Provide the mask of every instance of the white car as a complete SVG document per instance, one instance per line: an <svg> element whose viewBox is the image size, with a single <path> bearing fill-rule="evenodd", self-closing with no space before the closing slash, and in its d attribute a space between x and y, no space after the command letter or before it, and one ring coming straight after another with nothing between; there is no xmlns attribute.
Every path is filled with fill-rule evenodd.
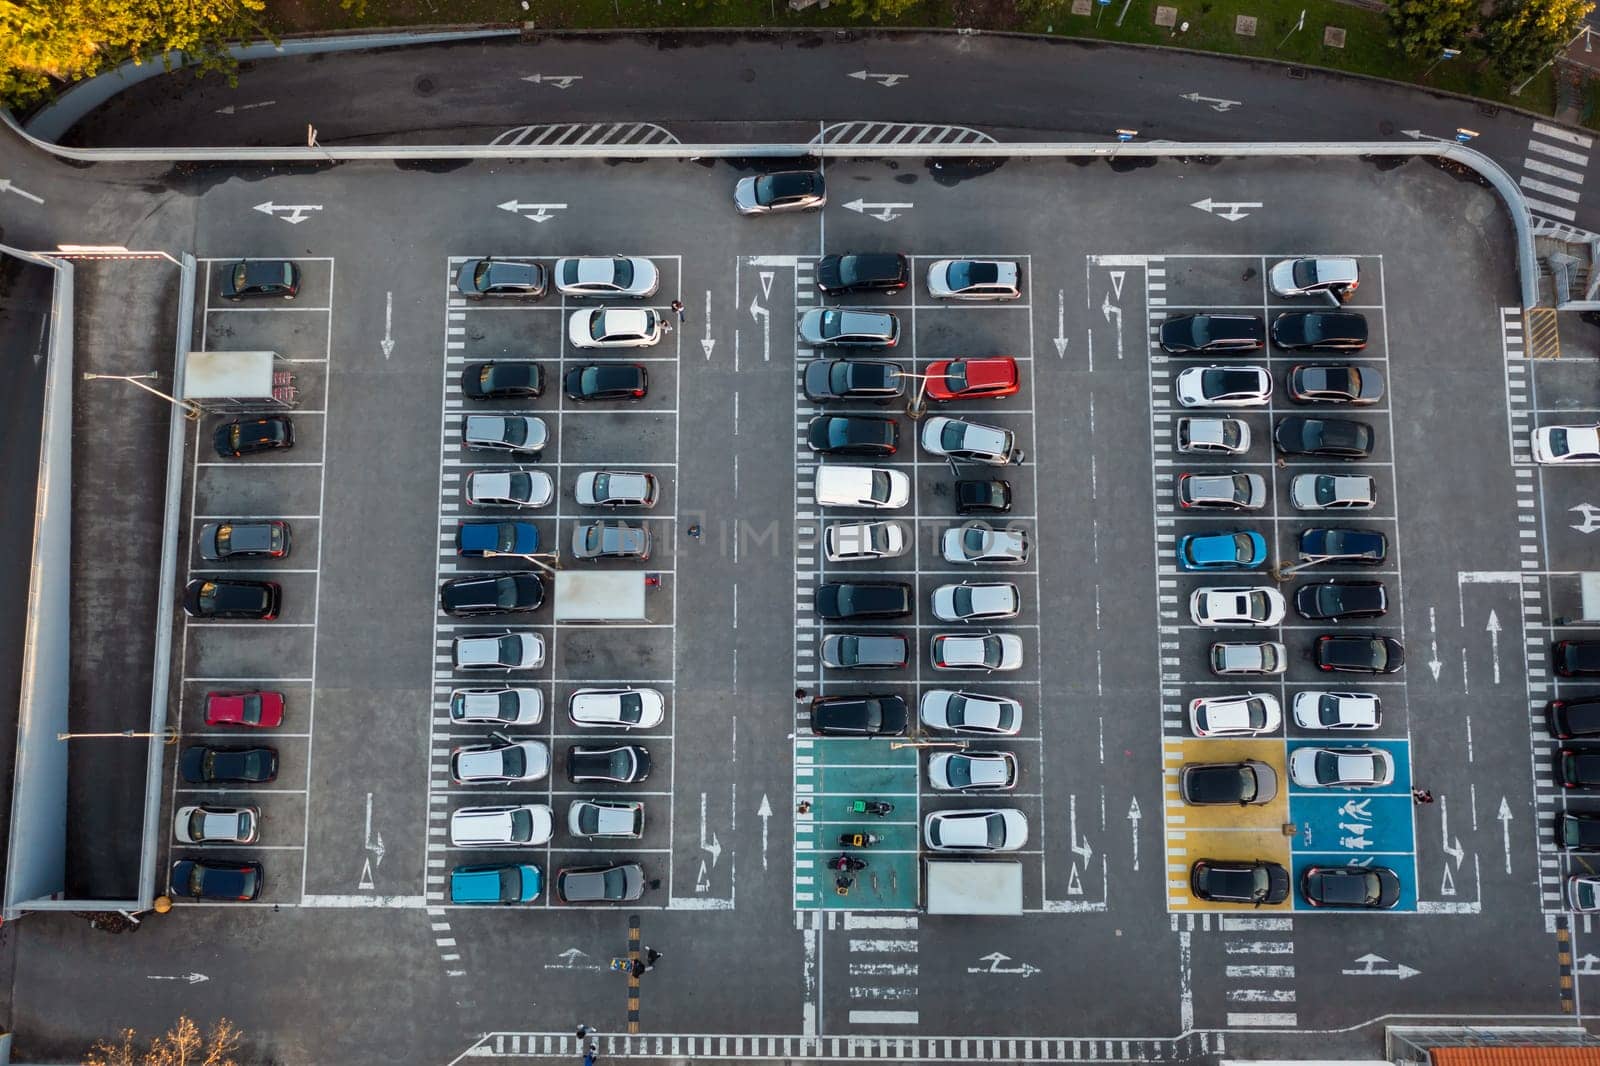
<svg viewBox="0 0 1600 1066"><path fill-rule="evenodd" d="M543 714L543 692L537 688L521 686L457 689L450 694L449 713L452 722L509 725L532 725L541 721Z"/></svg>
<svg viewBox="0 0 1600 1066"><path fill-rule="evenodd" d="M955 259L937 260L929 266L927 284L930 295L936 298L991 301L1013 300L1020 297L1020 269L1016 261Z"/></svg>
<svg viewBox="0 0 1600 1066"><path fill-rule="evenodd" d="M535 781L543 778L549 773L550 757L548 746L538 741L513 741L459 747L452 752L449 761L450 774L455 781L460 784Z"/></svg>
<svg viewBox="0 0 1600 1066"><path fill-rule="evenodd" d="M552 837L554 823L551 808L543 803L508 806L462 808L452 814L450 825L450 843L457 847L492 847L537 846L547 843Z"/></svg>
<svg viewBox="0 0 1600 1066"><path fill-rule="evenodd" d="M1190 602L1191 619L1196 626L1228 626L1260 627L1277 625L1283 621L1287 602L1277 589L1263 586L1245 587L1202 587L1192 594Z"/></svg>
<svg viewBox="0 0 1600 1066"><path fill-rule="evenodd" d="M1198 737L1251 736L1275 732L1282 724L1281 708L1277 697L1268 693L1247 693L1239 695L1196 698L1189 705L1190 730Z"/></svg>
<svg viewBox="0 0 1600 1066"><path fill-rule="evenodd" d="M260 812L258 807L183 806L177 809L174 818L174 835L179 842L185 844L206 844L215 843L252 844L259 836Z"/></svg>
<svg viewBox="0 0 1600 1066"><path fill-rule="evenodd" d="M821 507L834 507L881 509L897 509L908 505L910 497L910 478L905 472L891 469L842 465L823 465L817 468L814 486L815 501Z"/></svg>
<svg viewBox="0 0 1600 1066"><path fill-rule="evenodd" d="M524 415L497 415L473 414L465 416L462 422L462 443L468 450L497 451L519 454L535 454L541 452L549 440L548 425L540 418Z"/></svg>
<svg viewBox="0 0 1600 1066"><path fill-rule="evenodd" d="M937 851L1014 851L1023 847L1028 839L1027 821L1022 811L1014 808L938 811L928 814L924 821L924 842L929 849Z"/></svg>
<svg viewBox="0 0 1600 1066"><path fill-rule="evenodd" d="M1023 659L1023 645L1020 637L1013 633L935 634L930 641L932 664L936 669L955 670L1011 671L1021 667Z"/></svg>
<svg viewBox="0 0 1600 1066"><path fill-rule="evenodd" d="M1369 730L1378 728L1381 721L1381 704L1378 696L1370 693L1343 691L1306 690L1296 693L1292 703L1292 716L1297 727L1310 730Z"/></svg>
<svg viewBox="0 0 1600 1066"><path fill-rule="evenodd" d="M581 506L595 507L609 506L654 507L659 499L659 483L654 474L625 471L584 471L578 475L574 488L575 501Z"/></svg>
<svg viewBox="0 0 1600 1066"><path fill-rule="evenodd" d="M1241 454L1248 451L1252 442L1250 426L1241 419L1228 417L1182 417L1177 420L1175 431L1175 449L1182 454L1208 454L1212 455Z"/></svg>
<svg viewBox="0 0 1600 1066"><path fill-rule="evenodd" d="M951 459L999 466L1022 463L1024 455L1016 446L1014 435L1008 430L944 416L937 416L924 421L920 434L921 446L929 453Z"/></svg>
<svg viewBox="0 0 1600 1066"><path fill-rule="evenodd" d="M643 803L590 799L574 800L569 806L567 823L569 834L580 839L602 837L640 838L643 830Z"/></svg>
<svg viewBox="0 0 1600 1066"><path fill-rule="evenodd" d="M542 636L536 632L518 631L505 631L458 637L453 640L452 659L455 668L469 670L489 669L508 670L537 669L545 663L545 644Z"/></svg>
<svg viewBox="0 0 1600 1066"><path fill-rule="evenodd" d="M1212 644L1209 654L1211 671L1218 676L1243 675L1279 675L1285 673L1287 666L1287 654L1284 644L1277 642L1243 643L1220 642Z"/></svg>
<svg viewBox="0 0 1600 1066"><path fill-rule="evenodd" d="M824 551L827 562L840 562L896 558L905 554L910 546L905 525L895 521L882 520L876 521L834 523L826 528L824 536Z"/></svg>
<svg viewBox="0 0 1600 1066"><path fill-rule="evenodd" d="M1020 594L1017 586L1009 583L981 583L965 582L960 584L947 584L935 588L931 597L932 612L939 620L949 622L966 622L1008 619L1016 616L1020 609Z"/></svg>
<svg viewBox="0 0 1600 1066"><path fill-rule="evenodd" d="M542 471L520 469L476 470L469 473L464 483L463 498L468 505L480 506L545 507L554 499L554 483L550 475Z"/></svg>
<svg viewBox="0 0 1600 1066"><path fill-rule="evenodd" d="M962 752L936 752L930 755L927 770L928 783L933 790L969 792L1009 790L1015 787L1018 775L1017 758L1010 752Z"/></svg>
<svg viewBox="0 0 1600 1066"><path fill-rule="evenodd" d="M1309 747L1298 748L1290 753L1289 770L1292 783L1301 788L1366 788L1387 786L1393 782L1394 766L1391 755L1383 749L1360 747Z"/></svg>
<svg viewBox="0 0 1600 1066"><path fill-rule="evenodd" d="M1541 464L1586 464L1600 462L1600 425L1541 426L1532 433L1531 450L1534 461Z"/></svg>
<svg viewBox="0 0 1600 1066"><path fill-rule="evenodd" d="M1179 373L1175 382L1174 391L1179 403L1186 407L1259 407L1268 405L1272 391L1272 377L1266 370L1251 366L1206 366L1186 368Z"/></svg>
<svg viewBox="0 0 1600 1066"><path fill-rule="evenodd" d="M558 259L552 268L557 291L563 295L604 298L645 298L655 294L659 285L659 273L651 259L639 257L571 257Z"/></svg>
<svg viewBox="0 0 1600 1066"><path fill-rule="evenodd" d="M1018 700L991 694L934 689L924 693L920 702L920 717L923 724L931 729L996 736L1016 735L1021 728L1022 710Z"/></svg>
<svg viewBox="0 0 1600 1066"><path fill-rule="evenodd" d="M1011 564L1025 564L1029 558L1030 543L1025 534L1018 530L1008 529L991 529L976 525L951 527L942 534L941 549L944 560L954 564L1002 563Z"/></svg>
<svg viewBox="0 0 1600 1066"><path fill-rule="evenodd" d="M568 706L569 717L575 725L609 728L636 729L650 729L663 722L665 702L663 695L654 688L621 687L617 688L586 688L577 690L570 696Z"/></svg>
<svg viewBox="0 0 1600 1066"><path fill-rule="evenodd" d="M568 339L573 347L581 349L622 347L626 348L651 346L658 343L663 332L661 315L654 308L621 308L603 307L576 311L569 318Z"/></svg>
<svg viewBox="0 0 1600 1066"><path fill-rule="evenodd" d="M1364 510L1374 508L1376 500L1374 478L1364 475L1342 475L1318 473L1296 474L1291 481L1290 492L1291 502L1296 509L1306 511L1341 510Z"/></svg>
<svg viewBox="0 0 1600 1066"><path fill-rule="evenodd" d="M1268 276L1269 285L1274 295L1287 298L1318 294L1327 295L1341 302L1355 292L1359 285L1359 269L1355 259L1346 257L1308 257L1278 261L1270 268Z"/></svg>

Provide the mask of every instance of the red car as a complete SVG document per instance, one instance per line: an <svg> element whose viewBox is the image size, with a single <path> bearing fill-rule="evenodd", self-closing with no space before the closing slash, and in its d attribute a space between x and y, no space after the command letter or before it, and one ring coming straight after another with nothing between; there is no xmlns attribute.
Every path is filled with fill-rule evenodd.
<svg viewBox="0 0 1600 1066"><path fill-rule="evenodd" d="M938 361L931 364L925 372L929 377L926 389L926 398L933 402L987 398L998 398L1014 395L1020 389L1017 362L1010 356L996 356Z"/></svg>
<svg viewBox="0 0 1600 1066"><path fill-rule="evenodd" d="M247 691L243 692L211 692L206 695L205 725L234 725L255 728L275 728L282 724L284 708L284 694L274 691Z"/></svg>

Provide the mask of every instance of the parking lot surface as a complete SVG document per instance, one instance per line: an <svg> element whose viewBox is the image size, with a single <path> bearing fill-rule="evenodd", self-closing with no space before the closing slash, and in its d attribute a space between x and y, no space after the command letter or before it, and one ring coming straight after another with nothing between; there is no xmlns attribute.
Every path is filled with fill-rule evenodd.
<svg viewBox="0 0 1600 1066"><path fill-rule="evenodd" d="M205 850L265 864L258 904L182 904L115 957L99 953L77 970L76 934L42 922L19 930L14 1028L48 1034L29 1054L70 1053L74 1033L107 1031L133 1010L221 1010L229 982L271 973L274 993L225 1006L264 1051L305 1061L570 1057L575 1022L596 1025L612 1055L673 1056L1211 1060L1222 1054L1376 1054L1383 1017L1461 1016L1564 1025L1587 992L1589 919L1564 913L1550 818L1577 800L1553 785L1543 700L1586 690L1549 676L1545 647L1579 611L1593 470L1533 467L1525 449L1531 427L1586 417L1596 384L1592 364L1532 364L1519 349L1508 223L1488 193L1423 165L1177 159L1134 168L1016 160L971 170L866 160L828 164L831 203L819 213L743 220L728 202L739 169L718 163L467 165L446 175L363 165L208 189L196 249L210 265L196 347L277 353L294 382L292 451L218 460L201 420L186 493L187 535L220 518L282 518L294 527L294 550L281 561L211 564L189 552L187 578L272 575L284 592L276 622L184 621L174 702L182 743L270 743L281 761L274 783L215 791L173 779L172 802L259 806L260 842ZM1270 440L1294 364L1345 360L1266 349L1216 359L1164 353L1155 340L1168 317L1203 310L1274 317L1320 304L1271 296L1262 278L1281 257L1355 256L1372 343L1352 360L1386 378L1383 401L1348 414L1372 425L1372 456L1357 462L1278 457ZM941 358L1010 355L1020 371L1017 395L921 411L808 401L803 368L827 353L795 339L805 311L833 305L898 314L902 339L882 356L919 376ZM452 287L460 263L484 255L554 259L579 254L648 255L662 273L655 306L676 328L643 349L574 350L566 326L583 299L467 302ZM1339 682L1381 696L1382 727L1355 740L1281 724L1257 737L1196 737L1187 724L1191 699L1252 691L1275 695L1288 722L1295 693L1330 686L1309 658L1316 636L1346 631L1394 636L1408 653L1403 672ZM1022 812L1023 914L983 920L923 914L922 822L929 814L994 806ZM811 734L811 700L866 692L904 697L913 722L934 687L1014 697L1023 710L1015 736L845 739ZM1388 613L1362 622L1312 622L1294 613L1262 632L1196 626L1188 600L1202 586L1295 587L1339 576L1384 582ZM962 626L931 615L933 590L962 580L1016 584L1020 612L988 628L1020 638L1021 665L993 676L939 669L930 642ZM1177 419L1218 413L1177 404L1175 375L1212 362L1268 370L1271 402L1239 411L1256 443L1228 460L1175 452ZM1388 538L1382 566L1296 565L1300 531L1325 521L1290 506L1291 478L1335 469L1373 477L1377 506L1336 520ZM1028 538L1025 562L949 563L940 544L957 516L954 482L982 476L1010 482L1012 511L993 522ZM1189 864L1197 858L1280 862L1295 883L1281 906L1204 905L1188 893ZM644 574L644 617L612 622L562 620L551 566ZM1403 887L1392 912L1309 910L1297 885L1306 865L1387 865ZM1188 807L1175 791L1181 765L1245 759L1274 768L1279 795L1260 807ZM510 569L540 574L546 602L527 614L455 619L438 611L441 582ZM1026 457L1018 466L953 468L916 440L927 418L946 414L1009 430ZM547 804L556 823L548 844L489 849L452 843L452 816L467 806ZM1393 782L1370 789L1305 789L1287 771L1295 750L1362 743L1393 758ZM924 278L933 260L969 256L1018 262L1022 297L994 306L933 299ZM913 280L901 293L830 298L817 291L818 257L851 250L905 253ZM881 465L909 479L906 507L871 513L819 504L817 473L839 463ZM632 732L577 726L567 699L581 686L646 686L663 694L663 722ZM456 782L450 756L496 735L545 745L550 772L512 785ZM305 277L295 301L222 306L214 266L243 256L295 258ZM968 753L1013 752L1018 781L996 799L931 788L928 760L966 738ZM841 625L817 616L817 586L845 579L908 583L911 616ZM509 629L542 637L543 665L481 683L455 667L456 638ZM452 903L452 869L501 861L538 865L544 884L530 907ZM899 449L881 460L815 455L805 437L823 412L892 417ZM1277 567L1191 574L1175 564L1179 537L1221 529L1259 531ZM562 906L550 884L564 867L637 861L648 884L629 904ZM461 419L478 412L536 415L551 437L539 454L507 460L461 448ZM1203 513L1175 505L1177 478L1217 468L1262 475L1267 498L1259 511ZM633 785L576 785L563 774L571 746L599 742L644 744L652 775ZM562 394L564 372L586 362L645 364L650 391L636 403L577 405ZM605 515L576 503L574 480L585 470L648 471L662 484L657 506ZM451 719L452 692L489 683L536 689L540 720L503 728ZM822 546L828 524L869 517L902 522L909 545L897 558L830 563ZM553 501L513 512L464 502L470 472L515 467L549 473ZM203 725L206 693L246 687L283 691L284 724L251 733ZM458 558L460 523L514 515L538 530L537 560ZM544 394L516 400L468 400L459 380L468 363L512 358L543 365ZM840 632L907 637L907 666L869 674L820 666L822 642ZM572 559L572 529L598 516L640 523L654 538L649 560ZM643 802L643 836L583 841L565 831L569 804L589 797ZM1281 640L1287 672L1237 683L1210 673L1211 642ZM69 980L204 972L193 988L156 980L100 1003L65 995ZM279 984L371 1025L304 1027ZM881 835L846 885L827 866L855 830ZM323 208L295 225L250 209L267 195ZM665 956L633 982L606 965L648 945ZM1234 221L1191 206L1204 196L1262 204ZM403 234L369 228L377 209L405 213ZM887 816L854 813L854 800L892 802Z"/></svg>

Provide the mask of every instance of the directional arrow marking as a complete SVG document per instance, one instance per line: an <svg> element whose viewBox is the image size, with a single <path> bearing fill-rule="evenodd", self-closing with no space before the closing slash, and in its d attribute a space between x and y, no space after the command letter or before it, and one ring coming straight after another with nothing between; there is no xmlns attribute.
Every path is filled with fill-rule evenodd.
<svg viewBox="0 0 1600 1066"><path fill-rule="evenodd" d="M1591 534L1600 528L1600 508L1586 502L1571 507L1568 511L1578 511L1582 516L1581 523L1569 526L1580 533Z"/></svg>
<svg viewBox="0 0 1600 1066"><path fill-rule="evenodd" d="M551 75L536 73L531 75L523 77L519 80L536 84L549 84L563 90L568 89L576 80L582 80L582 75Z"/></svg>
<svg viewBox="0 0 1600 1066"><path fill-rule="evenodd" d="M1139 825L1142 815L1136 796L1131 801L1127 816L1131 825L1132 841L1133 867L1134 871L1139 871Z"/></svg>
<svg viewBox="0 0 1600 1066"><path fill-rule="evenodd" d="M700 804L700 847L712 855L711 863L714 868L719 858L722 848L713 829L711 836L711 841L707 843L707 802L706 793L702 792Z"/></svg>
<svg viewBox="0 0 1600 1066"><path fill-rule="evenodd" d="M1180 98L1193 102L1210 104L1211 109L1220 113L1224 113L1235 107L1242 106L1242 101L1229 100L1204 96L1195 91L1184 94L1179 94Z"/></svg>
<svg viewBox="0 0 1600 1066"><path fill-rule="evenodd" d="M1373 976L1394 976L1401 980L1420 974L1419 970L1397 963L1393 968L1385 969L1378 968L1378 964L1389 961L1381 955L1368 954L1357 958L1356 962L1364 964L1363 969L1344 969L1340 972L1346 975Z"/></svg>
<svg viewBox="0 0 1600 1066"><path fill-rule="evenodd" d="M758 808L757 815L762 821L762 860L763 870L767 869L768 861L767 857L769 821L773 813L767 794L763 794Z"/></svg>
<svg viewBox="0 0 1600 1066"><path fill-rule="evenodd" d="M1500 684L1499 636L1501 628L1495 611L1490 609L1486 630L1490 635L1493 655L1493 678L1496 685Z"/></svg>
<svg viewBox="0 0 1600 1066"><path fill-rule="evenodd" d="M864 69L849 73L849 77L862 81L871 80L877 81L882 87L891 87L908 78L906 74L873 73Z"/></svg>
<svg viewBox="0 0 1600 1066"><path fill-rule="evenodd" d="M1509 824L1513 817L1506 798L1502 796L1496 817L1501 822L1502 826L1504 857L1504 869L1508 875L1512 872L1510 850Z"/></svg>
<svg viewBox="0 0 1600 1066"><path fill-rule="evenodd" d="M1002 963L1010 961L1011 957L998 951L981 957L979 962L988 962L988 966L967 967L967 973L987 973L996 974L1019 975L1026 978L1042 971L1037 967L1024 963L1009 967L1003 967Z"/></svg>
<svg viewBox="0 0 1600 1066"><path fill-rule="evenodd" d="M761 306L758 301L753 298L749 310L752 318L759 320L762 324L763 330L763 361L770 361L770 316L767 308Z"/></svg>
<svg viewBox="0 0 1600 1066"><path fill-rule="evenodd" d="M1058 353L1058 357L1063 357L1069 342L1064 333L1064 290L1058 290L1058 306L1056 335L1054 336L1053 341Z"/></svg>
<svg viewBox="0 0 1600 1066"><path fill-rule="evenodd" d="M1265 205L1260 202L1230 202L1214 201L1208 197L1200 201L1193 202L1191 206L1195 207L1228 221L1237 221L1248 216L1250 212L1244 209L1255 208L1260 208Z"/></svg>
<svg viewBox="0 0 1600 1066"><path fill-rule="evenodd" d="M877 219L881 221L890 221L901 216L895 209L912 209L915 205L909 202L879 203L867 202L860 198L844 204L845 208Z"/></svg>
<svg viewBox="0 0 1600 1066"><path fill-rule="evenodd" d="M385 334L380 346L386 361L391 356L395 343L392 337L392 308L393 304L392 291L388 291L386 295L385 330ZM370 793L368 797L369 822L370 824Z"/></svg>
<svg viewBox="0 0 1600 1066"><path fill-rule="evenodd" d="M195 984L208 981L209 977L204 974L196 972L190 972L182 975L147 975L147 979L169 981L183 981L190 984Z"/></svg>
<svg viewBox="0 0 1600 1066"><path fill-rule="evenodd" d="M597 963L583 963L578 960L590 958L585 951L575 948L570 948L559 953L558 957L563 961L557 964L544 963L544 969L589 970L600 970L601 966Z"/></svg>
<svg viewBox="0 0 1600 1066"><path fill-rule="evenodd" d="M1091 857L1093 850L1086 837L1080 842L1076 827L1076 794L1069 794L1069 828L1070 850L1079 856L1082 862L1086 865Z"/></svg>
<svg viewBox="0 0 1600 1066"><path fill-rule="evenodd" d="M709 360L716 342L711 335L711 290L705 290L705 334L701 342L705 357Z"/></svg>
<svg viewBox="0 0 1600 1066"><path fill-rule="evenodd" d="M0 179L0 193L9 192L27 199L42 205L45 201L40 197L27 192L17 187L8 179Z"/></svg>
<svg viewBox="0 0 1600 1066"><path fill-rule="evenodd" d="M1429 614L1431 642L1431 658L1428 664L1435 682L1439 678L1443 663L1439 658L1436 621L1436 611L1434 607L1430 606Z"/></svg>
<svg viewBox="0 0 1600 1066"><path fill-rule="evenodd" d="M1458 872L1464 857L1464 849L1461 845L1458 837L1454 839L1454 846L1449 832L1448 821L1448 806L1447 797L1442 794L1438 797L1441 820L1442 849L1455 860Z"/></svg>
<svg viewBox="0 0 1600 1066"><path fill-rule="evenodd" d="M277 205L270 201L254 205L253 209L273 217L278 217L291 224L297 224L305 220L308 216L307 212L323 210L322 205Z"/></svg>
<svg viewBox="0 0 1600 1066"><path fill-rule="evenodd" d="M509 200L495 205L501 209L516 213L529 220L538 223L542 223L552 218L551 211L564 210L569 206L565 203L525 203L515 200Z"/></svg>
<svg viewBox="0 0 1600 1066"><path fill-rule="evenodd" d="M1111 301L1110 293L1108 292L1102 304L1101 308L1105 321L1109 324L1115 316L1116 324L1117 354L1120 361L1123 357L1123 333L1122 329L1123 321L1122 309Z"/></svg>
<svg viewBox="0 0 1600 1066"><path fill-rule="evenodd" d="M215 113L228 115L232 115L237 111L248 111L248 110L272 106L276 103L275 99L262 102L240 105L237 108L233 105L229 105L219 109L216 109Z"/></svg>
<svg viewBox="0 0 1600 1066"><path fill-rule="evenodd" d="M1585 954L1577 959L1573 968L1574 973L1580 975L1593 975L1600 972L1600 957L1593 954Z"/></svg>

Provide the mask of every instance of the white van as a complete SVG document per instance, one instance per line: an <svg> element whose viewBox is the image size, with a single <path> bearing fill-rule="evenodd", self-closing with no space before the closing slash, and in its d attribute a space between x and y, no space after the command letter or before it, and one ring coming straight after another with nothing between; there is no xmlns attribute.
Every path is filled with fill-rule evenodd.
<svg viewBox="0 0 1600 1066"><path fill-rule="evenodd" d="M884 509L902 508L908 504L910 496L910 479L904 472L882 468L835 465L823 465L817 469L815 483L815 498L819 506Z"/></svg>

